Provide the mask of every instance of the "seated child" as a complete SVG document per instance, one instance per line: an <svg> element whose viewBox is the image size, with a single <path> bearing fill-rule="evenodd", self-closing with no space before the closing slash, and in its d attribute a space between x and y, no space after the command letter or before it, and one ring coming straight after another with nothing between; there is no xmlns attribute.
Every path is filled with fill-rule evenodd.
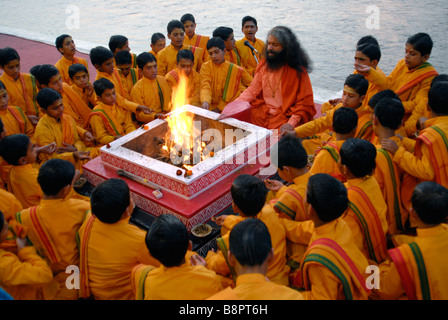
<svg viewBox="0 0 448 320"><path fill-rule="evenodd" d="M388 232L387 207L378 183L374 177L373 174L377 152L375 146L365 139L350 138L343 143L340 150L339 168L341 172L347 180L346 186L348 191L349 209L343 218L350 228L353 235L353 242L360 248L367 258L380 264L386 257L387 253L386 236Z"/></svg>
<svg viewBox="0 0 448 320"><path fill-rule="evenodd" d="M268 228L271 238L274 251L274 255L272 260L269 264L266 277L273 282L284 285L288 285L290 268L286 263L286 254L287 252L285 230L280 220L275 212L269 204L265 206L266 196L268 191L263 181L253 176L245 174L240 174L234 181L231 187L232 203L232 209L237 215L222 215L215 221L224 228L222 229L231 231L234 226L239 222L246 219L256 218L264 222ZM233 267L228 265L227 258L229 231L216 240L220 250L216 253L210 250L206 256L207 268L228 277L231 273L234 280L236 276Z"/></svg>
<svg viewBox="0 0 448 320"><path fill-rule="evenodd" d="M445 274L445 264L448 259L448 253L446 249L448 245L448 237L446 221L448 210L448 190L434 182L421 182L415 189L412 196L412 205L410 213L411 226L416 228L417 235L409 238L406 242L398 243L398 247L390 250L388 260L379 265L381 284L374 292L382 299L392 300L405 297L410 300L448 300L448 283ZM395 236L398 238L403 236Z"/></svg>
<svg viewBox="0 0 448 320"><path fill-rule="evenodd" d="M183 41L184 45L188 45L200 48L202 49L202 61L206 61L208 57L207 47L207 42L210 38L206 36L200 35L195 33L197 25L195 19L193 15L189 13L182 15L180 21L183 23L185 31L185 36Z"/></svg>
<svg viewBox="0 0 448 320"><path fill-rule="evenodd" d="M366 285L366 269L369 264L366 258L353 240L350 226L341 218L347 209L348 203L347 190L339 180L326 174L316 174L310 177L306 194L306 200L308 207L308 214L314 225L314 230L309 240L308 222L296 222L297 226L293 231L298 240L302 237L310 243L302 261L300 271L293 280L292 286L306 289L302 294L306 300L367 300L370 293Z"/></svg>
<svg viewBox="0 0 448 320"><path fill-rule="evenodd" d="M187 87L187 94L188 98L187 103L195 106L200 107L200 75L197 71L193 70L194 60L194 54L189 50L183 49L178 52L177 57L177 68L172 70L166 74L165 78L172 91L172 96L175 93L180 81L180 75L182 74L188 78Z"/></svg>
<svg viewBox="0 0 448 320"><path fill-rule="evenodd" d="M151 45L150 43L151 50L148 52L154 55L157 59L157 53L166 47L166 40L165 36L161 33L157 32L158 33L153 33L151 37Z"/></svg>
<svg viewBox="0 0 448 320"><path fill-rule="evenodd" d="M326 144L319 150L317 152L310 169L311 174L324 173L328 174L334 177L344 183L347 181L340 171L338 164L340 156L340 150L342 145L346 140L355 136L358 122L358 115L354 109L346 107L342 107L334 111L332 128L335 137L335 141L331 141Z"/></svg>
<svg viewBox="0 0 448 320"><path fill-rule="evenodd" d="M243 68L224 60L226 50L224 42L221 38L216 37L209 40L207 44L207 49L210 56L210 60L204 63L200 71L201 79L201 90L200 94L201 98L202 108L217 112L221 112L227 104L235 100L246 89L242 81L244 73L244 68Z"/></svg>
<svg viewBox="0 0 448 320"><path fill-rule="evenodd" d="M151 255L161 263L160 267L156 268L149 266L137 266L133 273L132 280L136 294L136 299L143 300L203 300L225 288L224 283L231 284L231 281L224 281L223 277L208 269L204 266L205 262L203 258L197 255L192 256L191 264L186 263L185 259L187 251L192 249L192 243L189 239L189 235L185 226L179 219L172 215L166 214L162 214L152 223L146 237L146 245Z"/></svg>
<svg viewBox="0 0 448 320"><path fill-rule="evenodd" d="M126 51L130 52L131 50L129 46L129 42L127 37L123 35L114 35L110 37L108 45L114 56L119 52L122 51ZM132 61L131 63L131 67L133 68L137 68L137 64L136 61L137 55L132 53L131 56Z"/></svg>
<svg viewBox="0 0 448 320"><path fill-rule="evenodd" d="M125 50L118 52L115 56L115 61L122 84L126 94L126 99L131 100L130 93L133 87L141 77L139 77L139 73L137 69L132 67L132 56L129 51Z"/></svg>
<svg viewBox="0 0 448 320"><path fill-rule="evenodd" d="M34 78L31 74L23 73L20 72L20 57L16 50L7 46L6 48L0 49L0 68L3 72L0 79L4 84L9 95L10 101L10 105L20 107L33 125L36 125L40 116L38 107L35 99L38 89L35 83Z"/></svg>
<svg viewBox="0 0 448 320"><path fill-rule="evenodd" d="M37 181L43 193L43 197L38 205L21 211L16 214L16 220L28 229L27 236L36 248L39 254L47 260L59 285L59 290L55 299L62 299L77 300L79 290L67 288L65 283L68 276L65 269L71 265L79 266L79 254L76 234L90 209L90 202L71 197L73 182L77 178L75 167L70 162L60 159L50 159L43 164L39 170Z"/></svg>
<svg viewBox="0 0 448 320"><path fill-rule="evenodd" d="M86 60L83 58L75 57L76 53L76 47L74 42L71 36L67 34L62 34L56 38L55 42L56 48L62 55L61 59L56 62L55 66L59 71L63 82L68 83L71 87L73 84L72 79L69 75L69 67L74 64L82 64L88 70L88 65ZM86 73L88 74L87 70Z"/></svg>
<svg viewBox="0 0 448 320"><path fill-rule="evenodd" d="M121 137L122 136L135 130L135 127L132 121L130 112L119 107L116 103L117 99L116 97L114 84L106 78L100 78L93 83L95 92L100 103L93 109L89 119L88 124L91 128L94 136L97 142L100 146L105 145Z"/></svg>
<svg viewBox="0 0 448 320"><path fill-rule="evenodd" d="M89 78L88 69L84 65L80 64L72 64L68 69L68 73L71 80L73 84L71 87L82 99L85 103L91 110L95 106L97 102L95 93L94 92L93 86L90 82Z"/></svg>
<svg viewBox="0 0 448 320"><path fill-rule="evenodd" d="M130 218L135 206L130 195L129 187L124 180L112 178L95 187L91 195L91 205L92 213L89 213L79 231L80 247L80 297L85 298L93 298L97 300L133 300L134 296L131 285L131 272L135 266L142 263L159 267L159 262L150 256L145 245L145 232L129 222Z"/></svg>
<svg viewBox="0 0 448 320"><path fill-rule="evenodd" d="M272 247L269 231L264 223L257 219L245 219L236 225L229 234L229 247L228 256L229 264L234 267L236 276L236 287L232 289L230 287L209 298L208 300L235 300L239 299L246 300L303 300L302 294L286 286L277 284L267 280L266 275L268 266L274 255L274 250Z"/></svg>
<svg viewBox="0 0 448 320"><path fill-rule="evenodd" d="M17 238L17 254L0 249L0 285L16 300L35 300L39 297L38 292L42 290L42 286L46 285L52 281L53 277L52 271L44 259L39 256L33 246L26 246L26 239ZM5 241L8 233L8 223L0 210L0 246Z"/></svg>

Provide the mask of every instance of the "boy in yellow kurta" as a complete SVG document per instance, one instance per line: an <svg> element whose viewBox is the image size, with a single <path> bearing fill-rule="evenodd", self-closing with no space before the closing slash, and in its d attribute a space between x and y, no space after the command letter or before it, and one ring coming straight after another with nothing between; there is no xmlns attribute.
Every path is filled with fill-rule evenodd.
<svg viewBox="0 0 448 320"><path fill-rule="evenodd" d="M183 23L178 20L173 20L168 23L167 28L167 35L171 42L170 45L161 50L157 54L158 75L164 76L171 70L176 68L177 60L177 54L179 50L183 49L187 49L193 52L195 58L194 65L194 69L199 72L201 68L203 60L203 49L198 47L187 45L184 44L185 33L185 29Z"/></svg>
<svg viewBox="0 0 448 320"><path fill-rule="evenodd" d="M235 64L242 67L242 63L240 55L235 47L235 43L234 32L232 28L222 26L217 28L213 31L213 37L219 37L224 41L226 50L225 59L225 60ZM249 75L251 78L253 77Z"/></svg>
<svg viewBox="0 0 448 320"><path fill-rule="evenodd" d="M69 71L69 76L73 83L71 87L75 93L79 96L90 109L93 109L97 102L97 99L94 91L93 86L90 82L88 70L84 65L80 64L74 64L69 67L68 73Z"/></svg>
<svg viewBox="0 0 448 320"><path fill-rule="evenodd" d="M40 257L33 246L25 246L26 239L17 238L17 255L13 253L0 249L0 285L16 300L35 300L38 298L42 298L41 287L51 282L53 278L52 271L45 260ZM8 223L0 210L0 246L5 241L8 233Z"/></svg>
<svg viewBox="0 0 448 320"><path fill-rule="evenodd" d="M0 67L3 71L3 73L0 77L0 81L2 81L6 87L10 98L10 105L20 107L29 119L32 124L36 125L39 119L39 109L35 100L38 89L34 78L31 74L21 73L20 70L20 57L15 49L9 47L0 49Z"/></svg>
<svg viewBox="0 0 448 320"><path fill-rule="evenodd" d="M61 75L62 81L70 85L70 87L73 83L68 71L69 67L74 64L82 64L88 69L87 61L83 58L75 57L76 51L76 47L74 42L71 36L67 34L63 34L56 38L55 42L56 48L62 55L61 59L56 62L55 66L59 71Z"/></svg>
<svg viewBox="0 0 448 320"><path fill-rule="evenodd" d="M39 205L21 211L16 214L16 220L28 229L27 236L39 252L48 262L59 285L59 290L55 299L62 299L77 300L79 291L75 289L70 290L66 285L67 274L66 269L69 265L79 266L79 255L76 234L90 209L90 203L86 201L69 197L76 174L75 167L70 162L60 159L50 159L40 167L37 180L43 192L43 197Z"/></svg>
<svg viewBox="0 0 448 320"><path fill-rule="evenodd" d="M292 286L306 289L302 293L306 300L366 300L371 292L366 286L366 269L369 265L368 261L353 240L351 231L349 226L341 217L347 209L348 200L346 187L338 180L326 174L315 174L309 180L306 199L308 214L312 222L312 226L307 222L288 222L296 227L289 227L288 237L300 243L309 242L308 249L301 263L301 270L292 280Z"/></svg>
<svg viewBox="0 0 448 320"><path fill-rule="evenodd" d="M197 47L202 49L202 57L201 57L204 62L208 59L208 53L206 48L209 37L201 35L195 33L197 25L194 16L188 13L182 16L180 20L183 24L185 29L185 37L183 42L185 46L186 45Z"/></svg>
<svg viewBox="0 0 448 320"><path fill-rule="evenodd" d="M162 214L153 222L146 236L146 244L150 254L161 263L160 267L156 268L152 266L138 266L133 270L132 281L136 299L141 300L203 300L229 286L232 282L210 270L205 267L205 260L198 255L191 256L189 264L186 260L187 250L191 250L192 246L186 227L179 219L172 215L166 214Z"/></svg>
<svg viewBox="0 0 448 320"><path fill-rule="evenodd" d="M137 68L132 68L132 54L128 51L124 50L119 52L115 56L115 61L126 96L125 96L127 100L132 100L130 94L133 87L141 77L139 72Z"/></svg>
<svg viewBox="0 0 448 320"><path fill-rule="evenodd" d="M274 250L272 247L269 231L264 223L257 219L245 219L236 225L229 234L229 247L228 256L229 264L233 266L237 275L235 288L228 288L209 298L209 300L236 300L240 299L245 300L303 300L302 294L284 285L280 285L267 280L266 277L268 266L274 255Z"/></svg>
<svg viewBox="0 0 448 320"><path fill-rule="evenodd" d="M129 222L132 213L135 207L130 195L129 188L124 180L112 178L95 187L91 195L91 203L92 213L87 216L85 221L79 230L80 248L80 298L93 298L97 300L130 300L134 298L131 283L131 272L134 267L141 263L159 266L159 262L150 256L145 245L145 232Z"/></svg>
<svg viewBox="0 0 448 320"><path fill-rule="evenodd" d="M179 84L181 75L182 74L188 79L187 90L187 103L195 106L200 107L200 75L197 71L193 69L194 61L194 54L189 50L183 49L178 52L177 59L177 68L172 70L166 74L165 78L172 91L172 96L175 93Z"/></svg>
<svg viewBox="0 0 448 320"><path fill-rule="evenodd" d="M135 127L132 121L130 112L119 107L116 103L117 99L114 84L104 77L94 82L94 88L97 96L100 103L93 109L89 120L86 124L87 127L90 127L97 142L100 146L105 145L121 137L122 136L135 130Z"/></svg>
<svg viewBox="0 0 448 320"><path fill-rule="evenodd" d="M232 205L233 211L238 215L223 215L216 218L216 223L222 226L221 233L223 236L217 239L217 243L220 250L217 253L209 251L206 258L208 268L220 274L227 276L231 275L235 280L235 273L233 267L228 265L227 260L229 233L236 224L246 219L259 219L265 223L268 228L272 241L272 245L274 249L274 255L272 260L269 264L266 277L273 282L284 285L288 285L290 268L287 264L286 253L287 255L286 237L284 228L276 213L270 205L265 205L266 197L268 191L263 181L251 175L242 174L235 179L231 187Z"/></svg>
<svg viewBox="0 0 448 320"><path fill-rule="evenodd" d="M151 37L151 45L150 43L151 50L148 52L154 55L157 59L157 53L166 47L166 39L164 35L162 33L156 32L157 33L153 33Z"/></svg>
<svg viewBox="0 0 448 320"><path fill-rule="evenodd" d="M202 108L218 112L221 112L227 104L235 100L247 88L243 85L242 81L244 73L244 69L232 63L225 61L224 56L226 51L224 41L220 38L216 37L209 40L207 44L207 48L210 56L210 60L204 63L200 71L201 79L201 92L200 92Z"/></svg>
<svg viewBox="0 0 448 320"><path fill-rule="evenodd" d="M393 239L397 247L388 251L389 255L388 259L380 265L380 272L381 286L374 291L381 299L438 300L448 300L448 286L445 267L448 260L448 227L445 223L447 218L448 206L448 190L434 182L421 182L415 189L412 196L412 205L410 213L411 226L416 228L416 237L396 235Z"/></svg>
<svg viewBox="0 0 448 320"><path fill-rule="evenodd" d="M261 55L264 49L265 44L261 39L256 38L256 34L258 30L257 20L253 17L249 16L245 16L242 20L242 31L245 36L241 40L236 41L235 46L237 50L241 57L242 64L249 74L253 77L258 64L262 57ZM248 46L245 43L247 40L251 46L255 49L254 51Z"/></svg>
<svg viewBox="0 0 448 320"><path fill-rule="evenodd" d="M123 35L114 35L110 37L108 45L109 48L112 52L114 56L119 52L122 51L126 51L130 52L132 50L129 46L129 41L127 37ZM133 53L131 53L132 59L132 68L137 68L137 64L136 61L137 55Z"/></svg>
<svg viewBox="0 0 448 320"><path fill-rule="evenodd" d="M164 76L157 75L157 59L150 53L145 52L138 55L137 61L139 69L142 74L142 79L139 80L131 90L131 96L132 100L153 110L153 113L145 117L144 122L148 122L154 120L154 119L167 113L171 110L171 90Z"/></svg>

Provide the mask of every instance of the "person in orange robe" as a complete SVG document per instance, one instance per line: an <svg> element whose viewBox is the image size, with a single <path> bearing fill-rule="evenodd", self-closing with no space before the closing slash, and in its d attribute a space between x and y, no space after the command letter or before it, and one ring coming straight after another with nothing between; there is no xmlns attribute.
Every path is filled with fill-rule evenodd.
<svg viewBox="0 0 448 320"><path fill-rule="evenodd" d="M170 71L176 68L177 62L177 53L182 49L187 49L193 52L195 59L194 64L194 68L198 73L201 69L203 58L203 49L198 47L193 46L184 44L185 32L185 28L181 21L177 20L173 20L168 23L167 28L167 37L171 41L169 45L157 53L158 75L164 76Z"/></svg>
<svg viewBox="0 0 448 320"><path fill-rule="evenodd" d="M277 284L288 285L290 268L287 264L286 255L287 251L285 231L283 226L275 211L269 204L265 205L266 197L268 191L263 181L251 175L243 174L237 177L234 181L231 188L232 201L232 209L238 215L222 215L215 219L216 223L222 226L221 231L222 237L217 239L217 243L220 250L216 253L210 250L206 257L207 267L219 274L226 276L231 276L235 280L236 275L233 267L228 265L227 255L228 247L229 233L236 224L246 219L258 219L264 222L268 228L272 241L272 245L274 249L274 256L268 267L266 277Z"/></svg>
<svg viewBox="0 0 448 320"><path fill-rule="evenodd" d="M241 58L242 64L249 74L249 75L254 76L258 64L262 58L264 50L265 44L261 39L256 38L256 34L258 30L257 20L253 17L249 16L245 16L242 20L242 31L245 36L241 40L236 41L235 46ZM245 44L247 40L249 43L255 50L254 50Z"/></svg>
<svg viewBox="0 0 448 320"><path fill-rule="evenodd" d="M426 181L417 185L412 196L412 205L410 213L411 226L416 228L416 236L404 236L398 235L393 238L397 248L390 249L388 259L379 266L381 283L380 287L374 290L374 294L381 299L388 300L402 299L415 300L448 300L448 285L445 273L445 266L448 259L447 249L448 245L448 228L446 224L448 208L448 189L434 182Z"/></svg>
<svg viewBox="0 0 448 320"><path fill-rule="evenodd" d="M194 54L189 50L183 49L178 52L177 61L177 68L172 70L166 74L165 78L172 91L172 97L177 90L181 79L180 80L182 73L187 79L187 103L195 106L200 107L201 106L200 99L200 75L197 71L193 69L194 61Z"/></svg>
<svg viewBox="0 0 448 320"><path fill-rule="evenodd" d="M403 176L403 172L396 163L393 162L391 154L382 148L379 142L376 146L377 150L376 163L376 167L374 172L374 176L378 182L381 189L388 208L388 213L387 215L389 234L392 235L405 231L406 224L408 219L409 212L402 201L401 193ZM384 98L376 104L374 111L373 124L373 130L379 141L386 139L391 139L402 145L401 140L395 134L396 130L401 126L403 117L405 112L401 101L393 98Z"/></svg>
<svg viewBox="0 0 448 320"><path fill-rule="evenodd" d="M332 128L335 136L335 141L331 141L327 143L318 151L312 163L310 170L310 174L325 173L334 177L344 183L347 181L340 171L338 164L340 156L340 150L342 145L347 139L355 137L358 123L358 115L354 109L346 107L341 107L334 111L333 122Z"/></svg>
<svg viewBox="0 0 448 320"><path fill-rule="evenodd" d="M339 180L326 174L316 174L310 177L306 194L306 205L308 214L314 225L309 225L308 221L302 222L288 222L295 227L288 227L288 237L300 243L306 242L310 243L301 263L301 271L292 277L291 286L295 288L302 288L306 290L301 292L306 300L367 300L371 292L366 285L366 269L369 264L367 259L358 247L352 236L351 228L342 218L347 209L348 203L347 189Z"/></svg>
<svg viewBox="0 0 448 320"><path fill-rule="evenodd" d="M162 33L156 32L157 33L153 33L151 37L151 42L150 44L151 50L148 52L154 55L157 59L157 53L166 47L166 39L164 35Z"/></svg>
<svg viewBox="0 0 448 320"><path fill-rule="evenodd" d="M129 41L127 37L123 35L114 35L110 37L109 41L108 46L110 50L113 53L114 57L118 52L122 51L126 51L130 52L132 50L129 46ZM137 56L135 53L131 53L132 64L131 68L137 68L137 64L136 60Z"/></svg>
<svg viewBox="0 0 448 320"><path fill-rule="evenodd" d="M0 212L0 285L16 300L35 300L41 297L42 286L49 284L53 279L52 271L45 260L40 257L33 246L26 246L26 239L16 238L18 254L3 250L3 242L7 239L8 229L8 223L1 210Z"/></svg>
<svg viewBox="0 0 448 320"><path fill-rule="evenodd" d="M76 94L82 99L87 106L91 109L97 104L97 99L94 91L93 86L90 82L88 70L84 65L80 64L74 64L69 67L68 73L73 83L71 87Z"/></svg>
<svg viewBox="0 0 448 320"><path fill-rule="evenodd" d="M359 64L355 65L355 70L366 76L370 83L374 83L380 90L390 89L399 95L405 109L405 115L404 119L406 127L406 122L421 101L427 101L429 88L433 78L438 74L434 67L428 62L431 52L433 44L431 37L425 33L418 33L408 37L405 47L405 58L399 61L393 71L387 76L368 66Z"/></svg>
<svg viewBox="0 0 448 320"><path fill-rule="evenodd" d="M296 127L311 120L316 113L311 83L308 75L309 61L305 52L301 47L297 39L290 29L279 26L274 28L269 32L266 50L266 59L261 60L251 84L233 104L229 104L223 112L223 116L235 106L244 101L247 109L249 109L254 124L270 129L278 129L282 132L291 131ZM283 41L280 39L288 39Z"/></svg>
<svg viewBox="0 0 448 320"><path fill-rule="evenodd" d="M192 246L186 227L177 217L167 214L162 214L153 222L146 236L146 245L151 255L158 260L162 264L157 268L150 266L138 266L133 270L132 281L136 299L141 300L203 300L232 284L231 280L218 275L205 267L205 260L197 254L190 257L190 263L185 262L187 250L191 250Z"/></svg>
<svg viewBox="0 0 448 320"><path fill-rule="evenodd" d="M350 138L343 143L340 150L340 158L338 164L341 172L347 180L346 185L348 191L349 209L343 217L344 221L349 225L353 235L353 241L362 251L368 259L380 264L387 256L387 249L386 236L388 232L387 206L378 183L373 174L375 168L377 151L374 145L367 140L356 138Z"/></svg>
<svg viewBox="0 0 448 320"><path fill-rule="evenodd" d="M132 67L132 56L129 51L124 50L119 52L115 55L115 61L122 84L126 94L125 98L132 101L130 94L133 87L141 77L141 74L137 68ZM137 62L137 66L138 68L138 60Z"/></svg>
<svg viewBox="0 0 448 320"><path fill-rule="evenodd" d="M76 53L76 46L73 39L70 35L66 34L62 34L56 38L55 42L56 48L62 55L61 59L56 62L55 66L59 71L61 75L62 81L66 83L71 86L73 83L68 70L71 65L76 64L81 64L85 66L88 71L88 65L87 61L83 58L75 57Z"/></svg>
<svg viewBox="0 0 448 320"><path fill-rule="evenodd" d="M303 300L303 295L299 292L284 285L279 285L266 279L266 275L269 263L273 259L274 253L268 228L263 222L257 219L245 219L236 225L229 234L229 247L228 256L229 264L233 266L237 277L235 288L230 287L208 298L210 300Z"/></svg>
<svg viewBox="0 0 448 320"><path fill-rule="evenodd" d="M206 36L195 34L197 25L194 16L188 13L182 16L180 20L183 23L185 31L185 35L183 43L185 45L197 47L202 49L202 61L206 61L208 58L207 43L210 38Z"/></svg>
<svg viewBox="0 0 448 320"><path fill-rule="evenodd" d="M3 73L0 77L0 81L2 81L6 87L10 98L10 105L20 107L29 119L32 124L36 125L40 117L39 108L35 100L38 89L34 77L30 74L20 72L20 57L16 50L7 46L6 48L0 49L0 67L3 71Z"/></svg>
<svg viewBox="0 0 448 320"><path fill-rule="evenodd" d="M74 180L76 179L75 167L70 162L60 159L50 159L43 164L39 170L37 180L43 192L43 197L39 204L23 210L16 214L16 220L28 229L27 236L39 252L49 263L59 287L55 299L78 300L78 290L67 288L66 283L67 278L66 267L71 266L79 266L79 254L76 234L90 209L90 202L70 197Z"/></svg>
<svg viewBox="0 0 448 320"><path fill-rule="evenodd" d="M243 68L229 62L224 59L225 51L225 46L224 41L220 38L216 37L209 40L207 44L207 48L210 56L210 60L204 63L200 72L201 83L200 96L201 104L202 108L218 112L222 111L226 105L237 99L246 87L243 83L247 85L250 83L249 79L243 75L247 74Z"/></svg>
<svg viewBox="0 0 448 320"><path fill-rule="evenodd" d="M80 243L80 298L92 298L96 300L130 300L134 299L131 283L131 272L135 266L142 263L157 267L161 264L149 254L145 244L145 231L130 223L130 218L135 206L130 195L129 187L124 180L112 178L95 187L91 195L91 205L92 213L87 215L86 220L78 231Z"/></svg>
<svg viewBox="0 0 448 320"><path fill-rule="evenodd" d="M222 26L217 28L213 31L213 37L219 37L224 41L226 49L225 58L225 60L235 64L239 66L242 66L242 62L241 57L236 48L235 45L236 42L234 36L234 32L232 28ZM249 77L253 78L250 74Z"/></svg>

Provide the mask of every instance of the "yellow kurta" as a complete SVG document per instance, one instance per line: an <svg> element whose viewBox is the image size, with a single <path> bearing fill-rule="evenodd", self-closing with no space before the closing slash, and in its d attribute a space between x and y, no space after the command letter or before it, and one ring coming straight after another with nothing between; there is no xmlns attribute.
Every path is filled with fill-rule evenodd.
<svg viewBox="0 0 448 320"><path fill-rule="evenodd" d="M242 65L252 77L253 76L258 65L254 57L250 48L243 43L247 40L259 53L254 52L259 62L261 58L260 54L262 54L265 44L262 40L256 38L254 43L245 37L235 42L235 47L240 55L242 63Z"/></svg>
<svg viewBox="0 0 448 320"><path fill-rule="evenodd" d="M240 96L240 95L245 89L241 81L244 70L240 67L225 60L220 66L215 64L211 61L207 61L202 67L200 72L201 78L201 90L200 95L201 99L201 103L206 102L210 103L210 111L218 108L221 112L227 104L233 101Z"/></svg>
<svg viewBox="0 0 448 320"><path fill-rule="evenodd" d="M225 60L238 65L239 66L243 66L242 64L241 57L236 48L235 48L231 51L226 51L225 58Z"/></svg>
<svg viewBox="0 0 448 320"><path fill-rule="evenodd" d="M4 83L9 96L9 104L13 106L19 106L23 110L26 115L39 116L40 112L36 99L37 93L38 91L34 76L30 75L32 74L21 73L19 79L16 81L5 73L0 76L0 80Z"/></svg>
<svg viewBox="0 0 448 320"><path fill-rule="evenodd" d="M192 105L200 107L201 106L200 95L200 74L194 70L192 70L188 78L188 103ZM179 83L180 76L179 75L180 73L178 68L172 70L166 74L165 78L168 84L172 91L173 96L176 90Z"/></svg>
<svg viewBox="0 0 448 320"><path fill-rule="evenodd" d="M340 157L340 149L345 140L336 140L338 141L333 141L325 145L318 153L314 160L310 170L311 174L324 173L329 174L342 182L346 182L345 178L340 171L338 166L338 162Z"/></svg>
<svg viewBox="0 0 448 320"><path fill-rule="evenodd" d="M71 65L76 64L80 64L84 65L87 69L88 72L88 65L87 61L83 58L77 57L72 57L75 58L71 61L69 60L64 56L63 56L56 62L55 66L59 71L63 82L64 82L70 85L70 86L74 84L73 83L69 75L69 74L68 70Z"/></svg>
<svg viewBox="0 0 448 320"><path fill-rule="evenodd" d="M95 219L91 228L89 236L86 232L86 223L83 224L79 230L80 247L82 251L86 249L88 276L88 285L91 293L96 300L130 300L134 299L134 295L131 285L131 273L133 268L140 263L159 266L158 261L151 257L145 244L145 240L146 232L129 223L129 217L112 224L108 224ZM87 222L91 215L89 214L86 219ZM84 261L81 259L81 268Z"/></svg>
<svg viewBox="0 0 448 320"><path fill-rule="evenodd" d="M176 50L172 44L159 51L157 55L157 59L158 75L164 76L170 71L177 67L177 53L183 49L187 49L193 52L194 56L194 63L193 70L200 71L202 64L203 50L197 47L186 45L184 44L180 50Z"/></svg>
<svg viewBox="0 0 448 320"><path fill-rule="evenodd" d="M90 96L89 96L79 87L74 84L71 87L76 94L80 97L89 108L93 108L98 102L97 103L97 98L95 93L94 90Z"/></svg>
<svg viewBox="0 0 448 320"><path fill-rule="evenodd" d="M28 119L20 107L15 107L9 106L5 109L0 111L0 117L4 125L4 129L6 130L7 135L10 135L20 133L25 134L29 137L32 142L35 142L34 137L34 127Z"/></svg>
<svg viewBox="0 0 448 320"><path fill-rule="evenodd" d="M27 207L38 205L43 195L42 191L37 181L37 178L39 170L31 164L25 164L27 165L12 166L10 170L7 183L8 187L8 191L14 194L17 199L22 204L23 208L29 208Z"/></svg>
<svg viewBox="0 0 448 320"><path fill-rule="evenodd" d="M129 73L126 77L120 72L122 71L118 71L120 76L121 81L126 94L125 98L132 101L130 94L133 87L137 82L139 79L138 69L134 68L131 68Z"/></svg>
<svg viewBox="0 0 448 320"><path fill-rule="evenodd" d="M19 223L15 219L15 214L24 208L14 195L6 190L0 189L0 211L3 213L5 221L8 223L8 231L7 235L6 240L0 243L0 249L7 250L16 253L17 246L16 245L16 237L23 237L26 233L25 228Z"/></svg>
<svg viewBox="0 0 448 320"><path fill-rule="evenodd" d="M89 107L79 95L67 84L63 82L63 87L61 95L63 100L64 109L64 113L72 117L75 121L78 126L83 127L91 111Z"/></svg>
<svg viewBox="0 0 448 320"><path fill-rule="evenodd" d="M207 43L210 38L206 36L196 34L195 33L191 39L186 35L185 36L183 44L188 46L192 46L201 48L202 50L202 61L205 62L209 56L207 49Z"/></svg>

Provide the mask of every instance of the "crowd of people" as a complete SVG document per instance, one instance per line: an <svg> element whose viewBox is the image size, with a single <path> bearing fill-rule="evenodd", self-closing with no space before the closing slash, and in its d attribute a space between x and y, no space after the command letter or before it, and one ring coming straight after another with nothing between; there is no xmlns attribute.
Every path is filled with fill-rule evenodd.
<svg viewBox="0 0 448 320"><path fill-rule="evenodd" d="M429 62L433 42L427 33L417 33L404 41L405 54L388 76L380 69L381 51L378 41L372 36L361 37L354 47L354 71L344 81L341 98L323 103L318 117L310 79L311 61L292 29L278 25L269 31L266 41L257 38L257 19L248 15L241 20L244 38L235 41L232 27L217 27L211 36L197 35L194 15L186 14L167 24L167 37L159 32L152 34L149 52L131 53L127 36L112 35L108 45L92 48L89 57L96 70L90 70L86 60L77 56L74 40L67 33L56 38L55 46L62 56L56 64L35 65L28 73L21 73L19 52L10 47L0 49L0 198L0 298L30 300L69 300L84 299L107 300L238 300L343 300L448 299L448 283L443 264L448 260L448 75L439 74ZM112 178L96 186L89 197L80 194L73 187L80 177L84 163L100 155L100 148L155 119L162 118L173 109L172 98L182 79L188 79L187 100L189 104L219 113L219 118L235 117L278 132L279 141L271 148L271 164L277 168L278 178L263 179L242 173L234 180L230 190L233 214L212 218L222 228L216 241L218 249L201 256L194 252L186 226L175 216L164 214L156 218L147 231L128 223L135 206L125 180ZM67 268L79 268L79 280L68 281ZM92 85L89 78L96 71L96 79Z"/></svg>

